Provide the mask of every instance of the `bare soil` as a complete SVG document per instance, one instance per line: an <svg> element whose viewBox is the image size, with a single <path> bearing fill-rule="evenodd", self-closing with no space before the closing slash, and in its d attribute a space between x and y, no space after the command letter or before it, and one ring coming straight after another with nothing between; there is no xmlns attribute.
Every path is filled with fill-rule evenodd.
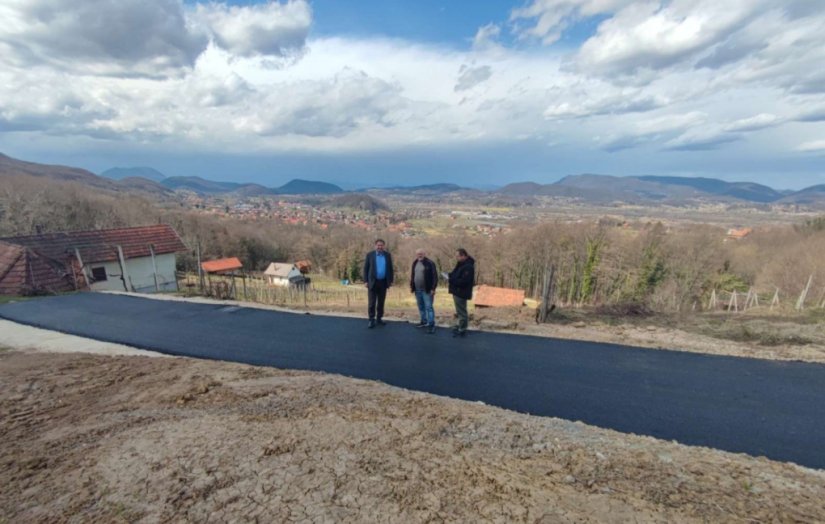
<svg viewBox="0 0 825 524"><path fill-rule="evenodd" d="M407 391L377 383L336 376L190 359L10 351L0 351L0 522L164 522L171 521L446 522L821 522L825 520L825 472L772 461L593 428L577 422L528 416L478 404Z"/></svg>

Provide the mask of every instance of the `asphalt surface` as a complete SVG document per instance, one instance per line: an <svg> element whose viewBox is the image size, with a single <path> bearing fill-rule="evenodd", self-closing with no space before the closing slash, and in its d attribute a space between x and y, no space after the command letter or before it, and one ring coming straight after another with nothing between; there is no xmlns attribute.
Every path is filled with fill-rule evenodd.
<svg viewBox="0 0 825 524"><path fill-rule="evenodd" d="M600 427L797 463L808 467L825 468L825 365L752 359L646 349L616 345L472 331L467 338L454 339L446 328L431 336L407 323L392 322L368 331L366 320L279 312L230 306L163 301L117 295L85 293L0 305L0 317L25 324L171 354L285 368L320 371L373 380L405 388L494 405L524 413L582 421Z"/></svg>

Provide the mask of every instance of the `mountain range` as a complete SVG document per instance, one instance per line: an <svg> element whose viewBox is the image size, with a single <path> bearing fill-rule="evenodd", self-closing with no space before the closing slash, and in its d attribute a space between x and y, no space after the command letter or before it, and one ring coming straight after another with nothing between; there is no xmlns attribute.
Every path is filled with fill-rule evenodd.
<svg viewBox="0 0 825 524"><path fill-rule="evenodd" d="M596 203L619 202L646 204L676 204L700 201L735 202L745 202L757 204L814 204L825 205L825 185L814 186L798 191L780 191L754 182L729 182L717 179L697 177L647 176L619 176L583 174L567 176L552 184L540 184L533 182L522 182L509 184L497 190L498 193L513 196L547 196L579 199Z"/></svg>
<svg viewBox="0 0 825 524"><path fill-rule="evenodd" d="M749 182L729 182L713 178L658 176L619 176L588 174L567 176L552 184L529 182L513 183L492 191L472 189L449 183L362 189L354 193L375 192L426 197L456 193L500 196L518 199L527 199L539 196L568 198L593 203L667 204L672 205L706 202L803 205L825 209L825 184L816 185L797 191L780 191L761 184ZM229 194L239 196L282 195L331 195L345 193L339 186L325 182L295 179L277 188L270 188L259 184L213 181L194 176L179 176L167 177L151 167L115 168L103 172L101 177L83 169L66 166L41 164L14 159L0 153L0 176L26 175L80 183L95 188L116 191L129 191L154 196L170 196L176 191L185 190L204 195Z"/></svg>

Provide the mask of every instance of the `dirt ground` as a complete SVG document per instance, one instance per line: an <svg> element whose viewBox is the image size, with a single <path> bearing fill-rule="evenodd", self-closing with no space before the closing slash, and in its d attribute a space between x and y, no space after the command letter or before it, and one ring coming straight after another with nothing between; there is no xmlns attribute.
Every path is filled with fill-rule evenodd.
<svg viewBox="0 0 825 524"><path fill-rule="evenodd" d="M308 521L313 522L825 522L825 472L772 461L593 428L580 423L523 415L488 406L403 390L378 383L329 375L180 358L161 358L2 350L0 358L0 522Z"/></svg>

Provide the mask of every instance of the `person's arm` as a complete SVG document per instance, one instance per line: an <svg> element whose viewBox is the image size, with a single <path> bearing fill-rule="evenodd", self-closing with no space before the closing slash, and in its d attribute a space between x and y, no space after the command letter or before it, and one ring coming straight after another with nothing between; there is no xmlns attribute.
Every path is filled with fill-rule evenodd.
<svg viewBox="0 0 825 524"><path fill-rule="evenodd" d="M365 283L366 286L369 287L369 280L370 258L370 253L368 253L365 258L365 261L363 271L363 276Z"/></svg>
<svg viewBox="0 0 825 524"><path fill-rule="evenodd" d="M410 278L409 283L411 292L415 292L414 278L415 274L415 266L418 260L414 260L411 267Z"/></svg>
<svg viewBox="0 0 825 524"><path fill-rule="evenodd" d="M431 261L430 263L431 267L432 279L433 284L431 292L434 296L437 286L438 286L438 272L435 263Z"/></svg>
<svg viewBox="0 0 825 524"><path fill-rule="evenodd" d="M386 266L386 280L388 288L392 286L394 279L394 274L392 258L391 254L385 252Z"/></svg>
<svg viewBox="0 0 825 524"><path fill-rule="evenodd" d="M474 268L472 265L468 265L461 268L457 273L458 273L455 277L454 284L459 287L466 287L471 286L473 282L474 272Z"/></svg>

